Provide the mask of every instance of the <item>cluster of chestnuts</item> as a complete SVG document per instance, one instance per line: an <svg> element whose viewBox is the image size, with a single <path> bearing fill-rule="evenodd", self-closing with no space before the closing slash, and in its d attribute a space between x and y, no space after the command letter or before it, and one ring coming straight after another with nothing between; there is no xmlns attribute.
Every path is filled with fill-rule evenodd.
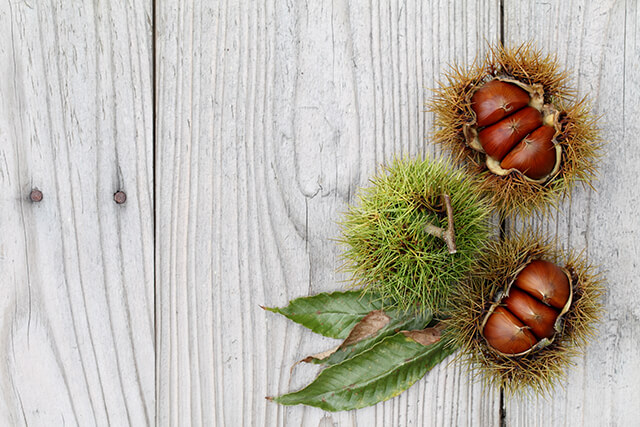
<svg viewBox="0 0 640 427"><path fill-rule="evenodd" d="M543 53L529 42L517 47L491 46L487 55L468 68L452 66L430 104L430 110L435 113L436 129L432 139L450 150L502 218L518 214L544 213L569 193L575 182L589 183L595 177L601 146L596 119L590 112L586 102L576 100L566 72L554 56ZM599 310L600 278L584 260L563 256L539 235L525 233L488 244L475 262L468 279L458 284L447 313L452 339L484 374L485 378L509 391L530 387L537 390L547 390L565 368L574 349L585 342ZM457 221L455 225L456 239L466 225Z"/></svg>
<svg viewBox="0 0 640 427"><path fill-rule="evenodd" d="M571 278L567 271L550 262L542 260L534 260L525 266L519 273L505 295L501 295L499 300L489 309L482 326L482 333L491 348L504 355L511 356L518 356L526 354L536 348L551 342L556 334L561 331L561 316L568 311L571 304Z"/></svg>
<svg viewBox="0 0 640 427"><path fill-rule="evenodd" d="M471 98L471 106L476 116L475 124L466 124L464 128L467 143L470 147L486 154L486 163L489 170L497 175L504 175L518 171L530 180L543 183L556 173L560 165L562 150L560 145L555 142L554 137L560 134L558 119L559 113L549 104L543 104L543 93L540 85L530 86L514 80L504 80L496 77L475 90Z"/></svg>

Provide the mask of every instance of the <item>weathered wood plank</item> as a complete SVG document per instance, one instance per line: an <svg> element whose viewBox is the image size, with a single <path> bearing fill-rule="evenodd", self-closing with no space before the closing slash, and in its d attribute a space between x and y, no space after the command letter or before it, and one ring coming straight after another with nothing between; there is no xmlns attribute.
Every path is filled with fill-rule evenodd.
<svg viewBox="0 0 640 427"><path fill-rule="evenodd" d="M0 425L153 425L155 417L154 354L152 115L151 1L137 1L127 5L114 2L6 2L0 3L0 75L0 285ZM33 186L39 188L45 197L37 204L27 199ZM114 204L113 193L121 189L129 196L125 205Z"/></svg>
<svg viewBox="0 0 640 427"><path fill-rule="evenodd" d="M550 52L557 52L559 58L572 72L580 95L588 95L593 101L595 113L602 115L601 124L603 135L608 145L600 166L601 176L595 192L578 189L549 222L539 218L527 222L558 236L559 248L585 250L591 261L602 265L607 277L606 312L599 328L598 336L570 372L566 384L548 399L515 400L506 402L507 425L530 426L536 425L573 426L637 425L640 414L640 357L638 350L640 339L640 295L636 282L640 274L637 221L640 180L637 172L640 150L637 143L640 85L639 9L636 1L611 1L531 2L505 1L505 37L507 42L517 43L532 38Z"/></svg>
<svg viewBox="0 0 640 427"><path fill-rule="evenodd" d="M316 368L301 365L290 376L289 367L298 359L333 344L274 315L261 311L258 305L283 305L293 297L342 288L346 277L338 272L340 249L332 239L338 237L337 218L380 165L398 155L420 156L437 150L424 139L431 129L432 117L423 111L425 102L447 64L454 60L467 62L498 37L498 1L482 0L465 2L285 2L158 2L157 21L157 159L158 216L157 233L158 420L161 425L355 425L378 426L415 425L498 425L499 394L483 392L458 365L442 365L402 396L371 408L348 413L328 414L314 408L276 406L263 398L300 387L315 376Z"/></svg>

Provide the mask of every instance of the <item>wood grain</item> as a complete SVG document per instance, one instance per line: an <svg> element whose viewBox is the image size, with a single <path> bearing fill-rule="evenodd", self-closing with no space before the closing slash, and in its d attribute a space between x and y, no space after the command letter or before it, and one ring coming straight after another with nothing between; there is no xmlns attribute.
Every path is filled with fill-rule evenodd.
<svg viewBox="0 0 640 427"><path fill-rule="evenodd" d="M506 425L531 426L619 426L636 425L640 416L640 356L637 349L640 338L640 295L636 281L640 275L637 219L640 179L637 172L640 150L637 143L640 85L639 9L636 1L611 1L529 2L505 1L505 37L508 42L517 43L532 38L550 52L557 52L559 60L572 71L574 82L581 96L588 96L592 101L595 114L602 116L600 123L603 136L607 144L605 154L600 164L600 179L595 185L595 191L578 188L554 217L547 220L536 218L523 224L540 228L558 236L558 246L566 250L584 250L591 262L601 265L607 279L606 311L599 328L598 336L582 357L577 358L563 387L547 399L506 400Z"/></svg>
<svg viewBox="0 0 640 427"><path fill-rule="evenodd" d="M137 1L125 6L103 2L61 2L4 1L0 3L0 141L0 390L0 425L152 425L155 419L154 350L152 125L151 40L150 1ZM115 205L112 194L121 189L129 196L125 205ZM35 186L42 191L44 199L34 204L27 197Z"/></svg>
<svg viewBox="0 0 640 427"><path fill-rule="evenodd" d="M457 364L442 364L402 396L368 409L330 415L314 408L277 406L263 397L297 389L314 378L317 368L299 365L291 375L288 369L298 360L335 344L261 309L259 305L282 306L291 298L344 287L346 276L335 271L340 266L337 221L354 196L383 163L401 155L422 156L438 152L425 138L432 127L432 117L424 112L424 104L449 61L470 61L499 35L497 1L444 2L347 2L243 1L212 2L198 1L190 3L159 2L157 14L157 131L156 184L158 189L157 218L158 421L160 425L371 426L430 425L498 425L500 397L494 392L485 394Z"/></svg>

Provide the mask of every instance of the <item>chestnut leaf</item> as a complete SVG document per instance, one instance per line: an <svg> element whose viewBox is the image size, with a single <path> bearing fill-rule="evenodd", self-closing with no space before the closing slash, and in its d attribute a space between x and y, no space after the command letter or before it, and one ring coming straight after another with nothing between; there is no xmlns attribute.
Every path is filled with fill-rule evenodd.
<svg viewBox="0 0 640 427"><path fill-rule="evenodd" d="M338 364L330 366L323 370L313 382L301 390L270 399L284 405L293 405L302 404L318 407L328 411L350 410L369 406L396 396L403 392L426 374L429 370L455 351L455 347L448 345L447 340L440 340L437 335L430 333L432 337L425 346L414 339L404 331L387 337L370 348Z"/></svg>
<svg viewBox="0 0 640 427"><path fill-rule="evenodd" d="M383 308L383 301L375 294L358 291L348 291L345 292L321 293L313 296L297 298L291 301L288 306L281 308L262 307L266 310L281 314L293 321L310 329L314 332L331 338L346 339L354 327L369 313Z"/></svg>
<svg viewBox="0 0 640 427"><path fill-rule="evenodd" d="M374 331L366 322L367 316L355 326L347 339L331 353L324 352L319 355L310 356L302 361L331 365L337 364L362 352L368 349L385 338L396 333L401 330L409 330L425 328L433 318L430 314L423 314L411 316L399 311L390 311L385 313L390 320L383 326ZM365 336L362 329L366 330L367 334ZM358 339L354 339L357 335Z"/></svg>

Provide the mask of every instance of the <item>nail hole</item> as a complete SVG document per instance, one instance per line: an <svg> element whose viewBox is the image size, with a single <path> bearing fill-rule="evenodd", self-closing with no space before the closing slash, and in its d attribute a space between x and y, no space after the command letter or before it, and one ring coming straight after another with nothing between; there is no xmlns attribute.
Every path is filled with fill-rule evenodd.
<svg viewBox="0 0 640 427"><path fill-rule="evenodd" d="M31 193L30 193L29 197L32 202L38 202L42 201L43 197L43 193L40 190L36 189L32 189Z"/></svg>
<svg viewBox="0 0 640 427"><path fill-rule="evenodd" d="M114 195L114 201L118 204L123 204L125 203L127 198L126 194L122 191L117 191Z"/></svg>

